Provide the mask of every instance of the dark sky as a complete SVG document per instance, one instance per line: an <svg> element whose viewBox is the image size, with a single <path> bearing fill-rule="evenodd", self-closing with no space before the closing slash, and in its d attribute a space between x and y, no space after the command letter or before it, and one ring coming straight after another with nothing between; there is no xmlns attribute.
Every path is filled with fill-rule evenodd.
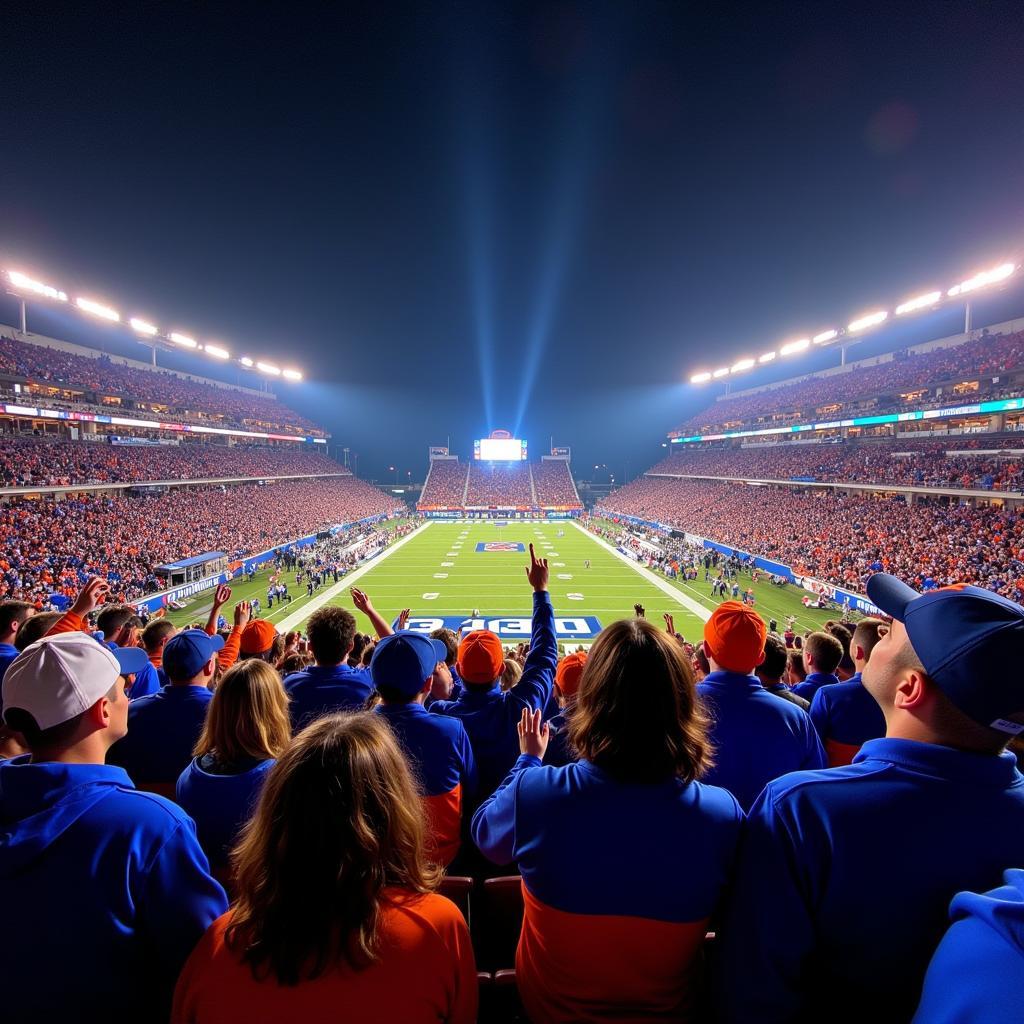
<svg viewBox="0 0 1024 1024"><path fill-rule="evenodd" d="M304 368L311 382L281 393L324 422L360 456L360 475L383 477L395 462L421 479L431 442L469 455L472 439L498 426L521 431L539 455L549 439L573 446L578 471L597 461L634 474L658 459L664 433L700 403L685 377L710 362L727 362L1019 254L1024 234L1024 7L1020 2L903 4L459 3L274 5L40 5L5 11L0 79L0 254L49 278L254 355L286 355ZM955 316L935 319L935 331L954 332Z"/></svg>

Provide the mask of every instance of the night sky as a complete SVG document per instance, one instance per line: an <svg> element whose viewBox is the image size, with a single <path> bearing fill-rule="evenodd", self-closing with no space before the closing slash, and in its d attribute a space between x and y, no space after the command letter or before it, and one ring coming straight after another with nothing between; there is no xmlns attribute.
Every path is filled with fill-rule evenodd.
<svg viewBox="0 0 1024 1024"><path fill-rule="evenodd" d="M587 477L595 461L634 476L659 458L664 434L708 397L684 383L691 372L749 355L1022 254L1024 229L1024 4L1017 2L693 5L682 3L437 3L278 5L30 5L5 10L0 81L0 255L11 265L232 348L299 364L309 382L278 390L360 455L360 475L385 479L390 464L423 479L428 443L471 455L471 440L498 427L520 432L539 456L549 441L573 446L576 474ZM79 316L39 314L35 329L80 341L88 334ZM959 312L919 321L915 341L957 331ZM984 313L994 319L1008 310L1004 295ZM112 350L129 343L108 332Z"/></svg>

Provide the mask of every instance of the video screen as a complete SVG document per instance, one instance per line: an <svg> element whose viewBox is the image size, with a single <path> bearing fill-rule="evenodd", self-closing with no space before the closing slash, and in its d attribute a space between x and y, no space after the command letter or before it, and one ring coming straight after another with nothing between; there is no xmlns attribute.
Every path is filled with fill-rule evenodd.
<svg viewBox="0 0 1024 1024"><path fill-rule="evenodd" d="M527 447L525 441L518 439L485 438L479 440L474 447L477 459L488 461L520 461L527 458Z"/></svg>

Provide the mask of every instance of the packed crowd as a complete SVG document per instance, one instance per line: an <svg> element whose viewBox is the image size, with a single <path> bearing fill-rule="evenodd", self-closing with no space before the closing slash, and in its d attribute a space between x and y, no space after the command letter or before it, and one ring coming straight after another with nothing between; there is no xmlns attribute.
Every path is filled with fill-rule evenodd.
<svg viewBox="0 0 1024 1024"><path fill-rule="evenodd" d="M890 411L898 406L884 400L906 392L924 390L931 392L943 385L977 380L986 387L995 387L1001 395L1020 394L1024 386L1007 389L1005 377L1024 367L1024 331L1005 335L983 335L952 348L945 348L918 354L909 351L886 362L869 366L853 366L849 371L824 377L808 377L752 393L725 397L691 417L677 429L684 433L707 433L726 425L752 424L760 418L797 413L803 421L816 419L815 410L827 406L829 419L848 412L848 407L872 399L883 400L875 411ZM929 394L914 400L914 408L924 407L937 401L941 404L957 404L957 399L947 392L941 396Z"/></svg>
<svg viewBox="0 0 1024 1024"><path fill-rule="evenodd" d="M509 657L493 632L417 634L383 620L366 592L349 591L372 636L342 607L316 610L301 633L282 634L239 602L230 629L215 626L232 593L219 587L206 625L179 631L163 618L141 627L131 607L107 603L109 583L88 579L67 614L44 616L17 602L0 603L0 877L18 937L5 951L5 1019L238 1024L291 1020L320 1024L336 1019L417 1024L530 1019L538 1024L606 1020L1005 1022L1016 1020L1024 961L1024 779L1008 746L1024 724L1024 677L1015 670L1024 638L1024 608L976 587L919 594L888 574L872 576L868 596L887 614L797 637L734 600L716 608L695 644L644 616L609 623L589 650L559 658L547 565L531 551L523 588L533 590L532 640ZM522 1001L496 1017L486 995L500 989ZM468 896L462 876L493 878ZM515 953L489 939L512 931Z"/></svg>
<svg viewBox="0 0 1024 1024"><path fill-rule="evenodd" d="M494 463L474 461L470 464L466 506L510 505L529 506L535 504L528 462Z"/></svg>
<svg viewBox="0 0 1024 1024"><path fill-rule="evenodd" d="M569 463L561 460L544 460L539 463L531 465L537 503L543 505L579 506L580 502L571 473Z"/></svg>
<svg viewBox="0 0 1024 1024"><path fill-rule="evenodd" d="M0 375L25 381L68 388L97 396L116 396L128 402L168 410L176 419L192 412L239 426L267 426L288 427L319 432L320 428L306 417L277 401L274 397L227 386L219 386L166 371L123 365L97 353L94 357L24 342L8 337L0 337Z"/></svg>
<svg viewBox="0 0 1024 1024"><path fill-rule="evenodd" d="M1024 452L1020 438L986 435L965 441L951 438L931 441L909 441L898 439L860 443L785 444L752 448L692 448L670 455L647 472L652 474L703 475L749 479L773 479L808 478L820 481L841 481L916 486L1020 492L1024 483L1021 460ZM985 451L1000 450L1000 456L971 454L979 449Z"/></svg>
<svg viewBox="0 0 1024 1024"><path fill-rule="evenodd" d="M467 478L469 467L455 459L436 459L431 461L429 473L419 500L419 504L426 505L457 508L464 504Z"/></svg>
<svg viewBox="0 0 1024 1024"><path fill-rule="evenodd" d="M312 446L289 443L285 446L239 445L228 446L200 443L184 443L176 445L117 445L99 441L60 441L4 437L0 443L0 487L59 486L81 483L133 482L221 478L331 474L349 473L342 466Z"/></svg>
<svg viewBox="0 0 1024 1024"><path fill-rule="evenodd" d="M82 495L72 500L17 499L0 506L0 598L42 603L52 594L74 594L88 575L99 575L108 580L120 600L130 601L162 588L155 566L219 550L234 558L247 556L336 524L347 523L394 510L397 503L381 490L353 477L334 479L176 489L152 496Z"/></svg>
<svg viewBox="0 0 1024 1024"><path fill-rule="evenodd" d="M970 582L1018 600L1024 599L1024 517L1012 510L923 502L908 505L900 498L889 499L795 493L790 488L646 477L634 481L608 497L595 512L608 515L623 514L661 523L791 566L795 572L862 593L870 574L884 570L923 586Z"/></svg>

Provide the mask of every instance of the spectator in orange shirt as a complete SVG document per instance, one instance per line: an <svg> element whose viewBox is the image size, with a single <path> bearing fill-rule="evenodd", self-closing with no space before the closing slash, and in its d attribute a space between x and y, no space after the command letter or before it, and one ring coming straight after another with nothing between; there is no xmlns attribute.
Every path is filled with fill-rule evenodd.
<svg viewBox="0 0 1024 1024"><path fill-rule="evenodd" d="M477 1011L477 975L467 926L456 906L434 892L441 873L426 861L424 818L413 781L397 742L379 716L361 713L323 717L300 733L269 774L257 810L233 855L238 902L210 927L184 967L176 989L172 1019L175 1024L248 1024L293 1020L309 1024L347 1019L367 1024L470 1023Z"/></svg>

